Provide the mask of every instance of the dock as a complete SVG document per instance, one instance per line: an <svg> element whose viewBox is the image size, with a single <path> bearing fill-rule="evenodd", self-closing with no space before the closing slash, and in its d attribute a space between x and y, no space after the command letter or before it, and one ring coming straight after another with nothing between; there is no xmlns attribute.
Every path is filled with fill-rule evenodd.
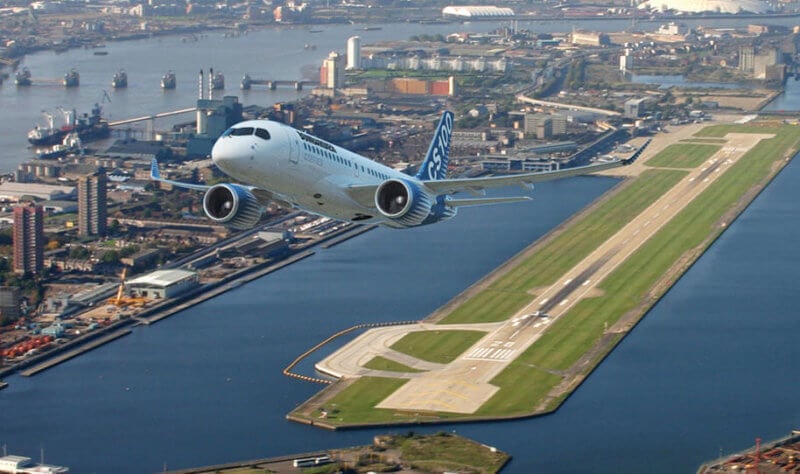
<svg viewBox="0 0 800 474"><path fill-rule="evenodd" d="M793 430L790 435L779 439L761 444L760 438L756 439L756 445L743 451L719 458L704 464L698 469L697 474L714 474L732 472L749 472L753 471L765 474L792 473L800 473L800 430Z"/></svg>
<svg viewBox="0 0 800 474"><path fill-rule="evenodd" d="M95 339L87 343L73 349L64 352L55 357L52 357L27 369L20 372L21 376L29 377L43 371L53 367L77 356L92 350L114 340L131 333L131 329L122 329Z"/></svg>

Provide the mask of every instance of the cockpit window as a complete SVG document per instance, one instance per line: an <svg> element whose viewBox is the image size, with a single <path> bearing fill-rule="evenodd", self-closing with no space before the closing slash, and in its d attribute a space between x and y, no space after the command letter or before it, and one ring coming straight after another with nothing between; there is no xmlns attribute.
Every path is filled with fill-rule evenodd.
<svg viewBox="0 0 800 474"><path fill-rule="evenodd" d="M254 127L242 127L240 128L235 128L231 130L231 135L234 136L243 136L252 135L254 131Z"/></svg>
<svg viewBox="0 0 800 474"><path fill-rule="evenodd" d="M255 133L255 135L265 140L269 140L270 139L270 135L268 131L264 129L260 128L256 128Z"/></svg>
<svg viewBox="0 0 800 474"><path fill-rule="evenodd" d="M226 137L232 134L234 128L229 128L220 136L225 137Z"/></svg>

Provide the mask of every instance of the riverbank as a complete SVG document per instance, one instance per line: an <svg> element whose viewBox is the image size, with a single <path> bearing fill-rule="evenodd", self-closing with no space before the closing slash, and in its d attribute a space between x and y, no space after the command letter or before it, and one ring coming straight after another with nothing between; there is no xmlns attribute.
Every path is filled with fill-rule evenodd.
<svg viewBox="0 0 800 474"><path fill-rule="evenodd" d="M108 326L65 343L52 350L32 357L22 362L0 370L0 377L18 373L26 377L35 375L131 333L131 327L153 324L171 316L247 283L267 275L312 256L316 253L311 248L317 245L328 248L353 238L373 229L377 226L351 226L344 227L325 236L298 247L296 252L277 262L270 261L235 272L216 282L204 285L180 297L160 302L129 318L120 320Z"/></svg>
<svg viewBox="0 0 800 474"><path fill-rule="evenodd" d="M300 472L301 468L315 469L315 472L340 472L344 469L352 469L356 472L393 472L399 470L408 474L434 472L466 472L484 474L498 473L511 460L511 456L497 449L457 435L443 432L432 435L421 435L411 432L405 435L379 435L374 437L372 445L360 446L222 464L166 472L170 474L219 474L249 472L291 473Z"/></svg>

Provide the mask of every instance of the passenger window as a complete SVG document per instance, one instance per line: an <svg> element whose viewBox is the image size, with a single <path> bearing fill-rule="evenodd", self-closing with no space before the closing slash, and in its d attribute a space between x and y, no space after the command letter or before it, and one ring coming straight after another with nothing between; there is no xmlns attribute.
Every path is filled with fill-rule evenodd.
<svg viewBox="0 0 800 474"><path fill-rule="evenodd" d="M256 128L255 133L255 135L265 140L269 140L271 138L269 133L266 129Z"/></svg>

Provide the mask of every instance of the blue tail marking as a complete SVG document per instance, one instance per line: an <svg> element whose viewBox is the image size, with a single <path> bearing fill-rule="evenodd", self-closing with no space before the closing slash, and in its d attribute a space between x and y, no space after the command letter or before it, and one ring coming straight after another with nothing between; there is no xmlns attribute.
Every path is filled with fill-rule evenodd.
<svg viewBox="0 0 800 474"><path fill-rule="evenodd" d="M422 181L439 180L446 179L452 131L453 130L454 114L445 110L437 127L426 156L416 177Z"/></svg>
<svg viewBox="0 0 800 474"><path fill-rule="evenodd" d="M157 180L161 178L157 160L154 157L151 161L151 166L150 171L151 179Z"/></svg>

